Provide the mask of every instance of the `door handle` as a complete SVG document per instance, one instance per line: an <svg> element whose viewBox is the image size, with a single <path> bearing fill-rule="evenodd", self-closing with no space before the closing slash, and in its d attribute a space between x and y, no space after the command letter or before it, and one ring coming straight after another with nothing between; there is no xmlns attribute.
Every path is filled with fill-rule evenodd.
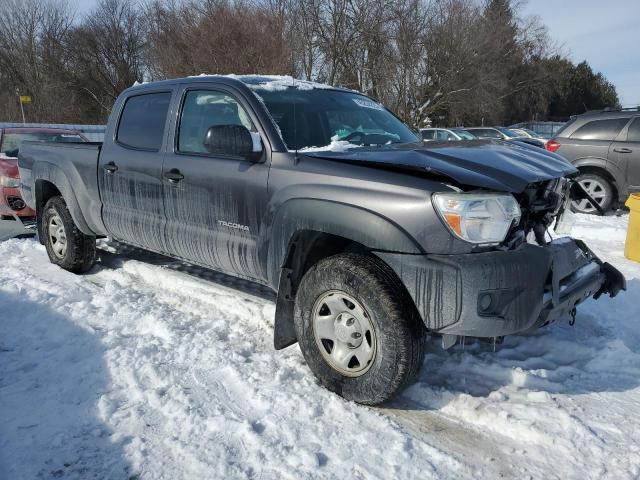
<svg viewBox="0 0 640 480"><path fill-rule="evenodd" d="M184 178L184 175L180 173L181 172L177 169L171 169L171 170L167 172L166 171L164 175L167 180L172 183L176 183L180 181Z"/></svg>
<svg viewBox="0 0 640 480"><path fill-rule="evenodd" d="M103 166L103 169L108 173L113 173L117 171L118 170L118 166L113 162L109 162Z"/></svg>
<svg viewBox="0 0 640 480"><path fill-rule="evenodd" d="M628 148L614 148L614 152L621 153L632 153L632 150Z"/></svg>

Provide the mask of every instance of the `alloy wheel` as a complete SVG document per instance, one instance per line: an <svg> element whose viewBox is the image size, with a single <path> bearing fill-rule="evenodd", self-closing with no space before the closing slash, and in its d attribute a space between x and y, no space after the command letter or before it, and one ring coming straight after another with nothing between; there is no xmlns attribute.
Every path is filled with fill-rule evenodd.
<svg viewBox="0 0 640 480"><path fill-rule="evenodd" d="M580 184L601 207L606 200L607 192L606 187L599 181L592 178L579 181ZM596 209L589 200L585 199L572 202L575 209L581 212L589 213L593 213Z"/></svg>

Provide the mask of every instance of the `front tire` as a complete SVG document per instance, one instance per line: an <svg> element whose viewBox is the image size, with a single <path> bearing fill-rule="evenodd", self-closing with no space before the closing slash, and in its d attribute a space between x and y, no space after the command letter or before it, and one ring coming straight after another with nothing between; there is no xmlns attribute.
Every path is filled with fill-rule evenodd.
<svg viewBox="0 0 640 480"><path fill-rule="evenodd" d="M379 259L364 255L350 253L333 256L320 261L304 275L296 295L294 321L298 342L307 363L323 386L349 400L368 405L379 404L391 398L414 378L423 363L425 336L424 326L404 288L392 271Z"/></svg>
<svg viewBox="0 0 640 480"><path fill-rule="evenodd" d="M95 262L96 254L96 238L83 233L78 229L73 220L64 199L59 196L50 198L43 209L42 227L43 239L50 261L64 269L74 273L83 273L89 270Z"/></svg>
<svg viewBox="0 0 640 480"><path fill-rule="evenodd" d="M614 190L610 181L603 176L596 173L583 173L577 178L577 182L588 192L605 212L610 210L614 201ZM593 206L589 200L584 199L572 201L571 206L573 211L579 213L595 214L599 211Z"/></svg>

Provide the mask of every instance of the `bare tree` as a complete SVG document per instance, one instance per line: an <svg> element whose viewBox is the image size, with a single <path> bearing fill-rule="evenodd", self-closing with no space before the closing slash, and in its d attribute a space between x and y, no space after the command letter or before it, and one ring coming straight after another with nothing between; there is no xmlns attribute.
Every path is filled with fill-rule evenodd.
<svg viewBox="0 0 640 480"><path fill-rule="evenodd" d="M28 121L43 121L64 120L72 116L74 100L72 92L68 92L64 75L66 69L64 43L73 22L73 17L65 1L11 0L4 0L0 13L0 114L3 118L17 120L21 117L16 93L17 89L21 94L32 96L33 102L26 106Z"/></svg>
<svg viewBox="0 0 640 480"><path fill-rule="evenodd" d="M29 120L87 122L104 122L117 96L136 81L169 78L206 73L257 73L288 74L363 91L385 104L413 126L500 123L532 118L543 118L550 112L564 112L583 102L586 92L581 86L591 78L601 86L587 94L609 104L615 100L615 89L600 75L572 65L551 43L547 30L538 18L521 15L523 0L100 0L95 9L81 19L75 19L65 0L4 0L0 13L0 115L4 120L21 118L15 89L34 98L27 111ZM571 102L562 102L562 97L571 96Z"/></svg>
<svg viewBox="0 0 640 480"><path fill-rule="evenodd" d="M152 66L150 70L155 78L161 77L203 73L291 73L291 52L285 39L284 17L263 4L233 3L227 0L193 0L189 2L178 3L171 1L156 0L148 7L148 22L149 43L147 52L149 62Z"/></svg>
<svg viewBox="0 0 640 480"><path fill-rule="evenodd" d="M71 34L67 44L72 70L72 85L86 100L94 117L104 119L108 115L110 107L122 90L143 79L144 69L143 55L145 44L143 16L132 0L100 0L97 6Z"/></svg>

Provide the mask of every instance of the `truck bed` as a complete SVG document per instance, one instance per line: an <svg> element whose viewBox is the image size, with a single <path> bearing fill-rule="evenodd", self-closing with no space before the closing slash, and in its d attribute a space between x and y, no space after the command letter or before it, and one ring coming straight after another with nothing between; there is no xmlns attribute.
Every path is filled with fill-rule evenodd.
<svg viewBox="0 0 640 480"><path fill-rule="evenodd" d="M102 142L57 143L53 142L33 142L27 141L22 144L18 157L18 163L21 180L21 188L24 200L32 208L37 209L35 198L35 191L36 185L33 179L48 180L59 189L66 199L77 199L77 205L69 205L73 216L81 230L89 232L101 233L103 229L100 225L93 224L92 219L99 219L101 210L97 171L99 155L102 147ZM65 190L69 190L74 194L65 196ZM83 218L78 217L80 211Z"/></svg>

